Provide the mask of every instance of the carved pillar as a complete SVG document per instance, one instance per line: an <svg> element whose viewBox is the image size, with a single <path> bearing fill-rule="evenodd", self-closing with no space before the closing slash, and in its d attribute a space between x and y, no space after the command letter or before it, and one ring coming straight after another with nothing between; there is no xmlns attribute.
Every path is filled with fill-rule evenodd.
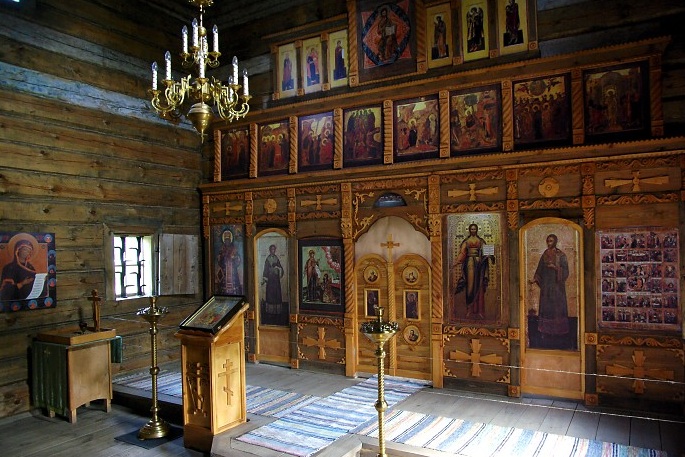
<svg viewBox="0 0 685 457"><path fill-rule="evenodd" d="M291 237L295 237L296 233L296 207L295 188L287 188L288 208L288 213L287 218L289 226L288 232Z"/></svg>
<svg viewBox="0 0 685 457"><path fill-rule="evenodd" d="M584 226L588 229L593 229L595 224L595 209L596 203L595 190L594 175L596 167L594 163L586 163L581 166L582 190L582 199L581 203L583 214Z"/></svg>
<svg viewBox="0 0 685 457"><path fill-rule="evenodd" d="M249 178L257 178L258 148L258 127L256 123L251 123L249 128L250 134L250 141Z"/></svg>
<svg viewBox="0 0 685 457"><path fill-rule="evenodd" d="M443 274L441 217L440 210L440 176L433 175L428 178L428 229L431 248L431 346L430 350L432 361L431 371L433 385L437 388L443 388L443 338L442 333L444 308L443 299Z"/></svg>
<svg viewBox="0 0 685 457"><path fill-rule="evenodd" d="M245 232L247 237L251 238L253 236L254 224L254 213L253 196L253 192L247 191L244 196L245 202L245 216L244 214L245 222Z"/></svg>
<svg viewBox="0 0 685 457"><path fill-rule="evenodd" d="M290 116L289 121L290 148L289 153L289 173L292 174L297 173L298 161L298 120L297 116Z"/></svg>
<svg viewBox="0 0 685 457"><path fill-rule="evenodd" d="M384 159L383 164L393 164L393 151L394 147L393 136L393 104L392 100L385 100L383 103L383 131L384 151L383 155Z"/></svg>
<svg viewBox="0 0 685 457"><path fill-rule="evenodd" d="M439 91L439 110L440 132L440 158L448 158L450 155L450 124L449 101L449 91Z"/></svg>
<svg viewBox="0 0 685 457"><path fill-rule="evenodd" d="M572 128L573 144L583 144L585 139L584 136L584 112L583 99L582 76L582 72L579 68L572 71L571 92L572 118Z"/></svg>
<svg viewBox="0 0 685 457"><path fill-rule="evenodd" d="M346 354L345 358L346 362L345 368L346 372L346 376L353 376L357 370L358 359L356 350L357 332L356 293L356 288L354 272L354 241L352 235L352 206L351 183L341 183L341 230L343 242L345 269L345 312L344 327Z"/></svg>
<svg viewBox="0 0 685 457"><path fill-rule="evenodd" d="M518 230L519 226L519 216L518 185L518 170L514 169L506 170L507 192L507 200L506 204L507 212L507 221L509 230L514 231Z"/></svg>

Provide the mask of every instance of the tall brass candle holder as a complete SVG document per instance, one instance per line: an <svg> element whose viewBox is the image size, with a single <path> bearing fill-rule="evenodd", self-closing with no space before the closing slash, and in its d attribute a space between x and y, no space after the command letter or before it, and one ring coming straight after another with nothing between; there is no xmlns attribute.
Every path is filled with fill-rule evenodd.
<svg viewBox="0 0 685 457"><path fill-rule="evenodd" d="M378 457L386 457L385 449L384 430L384 414L387 409L387 402L385 401L384 386L384 360L386 353L383 346L395 335L399 328L398 323L394 322L383 322L382 318L384 309L381 307L377 307L377 320L362 323L361 330L371 341L377 345L375 353L378 363L378 397L374 407L378 411L379 449Z"/></svg>
<svg viewBox="0 0 685 457"><path fill-rule="evenodd" d="M151 306L139 309L136 313L150 324L151 346L152 358L150 372L152 379L152 405L151 409L152 417L138 432L138 439L142 440L160 438L167 436L170 432L170 428L167 422L158 417L157 378L159 371L157 364L157 326L159 319L169 312L166 307L160 308L156 307L156 297L150 297Z"/></svg>

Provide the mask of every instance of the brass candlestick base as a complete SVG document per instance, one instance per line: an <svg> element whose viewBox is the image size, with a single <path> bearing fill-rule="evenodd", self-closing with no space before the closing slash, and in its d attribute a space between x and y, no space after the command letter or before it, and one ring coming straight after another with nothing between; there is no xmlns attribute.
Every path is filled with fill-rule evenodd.
<svg viewBox="0 0 685 457"><path fill-rule="evenodd" d="M378 398L375 404L375 408L378 413L379 449L378 457L386 457L385 449L384 430L384 414L387 409L387 403L384 397L384 359L386 354L384 350L384 345L388 341L395 335L399 328L396 322L382 322L383 308L378 306L377 311L377 320L363 323L361 326L361 332L365 334L372 342L376 343L377 347L375 354L378 361Z"/></svg>
<svg viewBox="0 0 685 457"><path fill-rule="evenodd" d="M156 339L157 333L157 324L160 318L168 312L167 308L158 308L156 305L156 297L150 297L151 305L152 306L138 310L137 314L150 323L151 347L152 361L150 371L152 378L152 405L151 409L152 417L138 432L138 439L142 440L160 438L167 436L170 432L170 428L167 422L158 417L157 378L159 371L157 364L157 343Z"/></svg>

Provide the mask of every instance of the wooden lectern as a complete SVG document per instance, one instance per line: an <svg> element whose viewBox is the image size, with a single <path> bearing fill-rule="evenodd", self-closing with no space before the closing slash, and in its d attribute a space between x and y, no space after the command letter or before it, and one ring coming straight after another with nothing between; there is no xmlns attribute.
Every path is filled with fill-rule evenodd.
<svg viewBox="0 0 685 457"><path fill-rule="evenodd" d="M175 335L182 342L182 374L183 396L184 446L206 452L211 452L212 442L215 435L246 421L246 394L244 338L245 334L243 314L249 307L242 296L214 296L181 323L179 331Z"/></svg>

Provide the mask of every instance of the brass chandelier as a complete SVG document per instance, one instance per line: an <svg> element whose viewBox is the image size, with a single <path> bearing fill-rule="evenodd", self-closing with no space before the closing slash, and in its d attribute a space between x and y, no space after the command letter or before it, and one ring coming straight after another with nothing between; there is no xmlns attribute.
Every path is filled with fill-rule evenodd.
<svg viewBox="0 0 685 457"><path fill-rule="evenodd" d="M172 79L171 70L171 55L168 50L165 54L165 76L162 82L162 90L158 89L157 77L158 65L156 61L152 65L152 106L162 118L176 122L183 116L189 119L204 141L205 133L214 116L211 104L213 103L219 116L228 122L244 117L249 111L248 75L245 69L242 73L242 85L239 84L238 59L234 56L232 62L232 72L226 85L213 77L209 78L205 76L206 65L212 68L218 67L221 54L219 50L218 29L215 24L212 30L212 51L209 50L207 31L203 24L203 12L205 6L211 6L214 0L188 0L192 4L200 7L200 20L192 19L192 44L188 47L189 31L185 25L182 30L182 67L187 68L195 68L195 79L191 73L177 82Z"/></svg>

